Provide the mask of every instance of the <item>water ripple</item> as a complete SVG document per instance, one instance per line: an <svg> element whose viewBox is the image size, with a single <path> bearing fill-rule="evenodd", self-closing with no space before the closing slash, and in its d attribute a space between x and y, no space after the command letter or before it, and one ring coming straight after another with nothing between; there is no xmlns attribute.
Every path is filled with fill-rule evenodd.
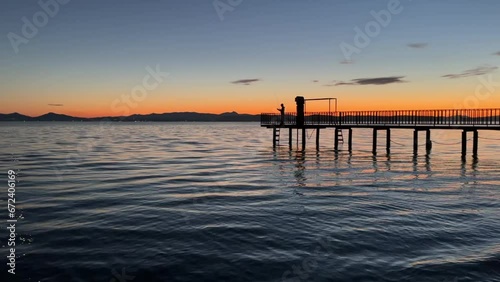
<svg viewBox="0 0 500 282"><path fill-rule="evenodd" d="M355 130L355 152L334 152L331 147L333 134L325 134L320 153L309 147L307 153L289 151L285 146L273 151L269 143L271 133L253 123L111 123L103 126L97 123L9 123L0 127L0 134L14 137L0 140L2 164L11 164L10 153L16 154L20 177L17 193L19 220L18 272L22 281L110 281L124 270L139 281L500 281L500 161L494 141L482 140L479 162L460 162L458 147L436 145L430 156L411 154L409 147L395 147L390 156L370 154L371 131ZM394 140L406 144L412 133L403 130L394 133ZM0 281L6 281L3 271Z"/></svg>

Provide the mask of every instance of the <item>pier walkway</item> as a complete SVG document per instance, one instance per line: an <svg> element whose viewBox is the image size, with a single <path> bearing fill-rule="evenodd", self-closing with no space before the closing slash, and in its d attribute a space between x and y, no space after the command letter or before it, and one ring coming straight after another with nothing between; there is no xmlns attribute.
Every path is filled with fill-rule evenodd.
<svg viewBox="0 0 500 282"><path fill-rule="evenodd" d="M283 116L277 113L261 113L261 127L273 128L273 147L279 145L280 129L289 129L289 145L292 150L292 129L297 129L297 138L302 129L302 150L305 150L306 137L306 129L316 129L316 149L319 149L320 129L335 128L334 149L338 150L339 142L343 142L344 138L342 134L343 129L348 130L348 150L352 152L352 128L373 128L373 154L377 153L377 131L382 130L386 131L387 140L386 145L387 154L390 152L390 129L414 129L413 144L414 154L418 149L418 134L420 130L426 132L426 150L430 152L432 145L430 134L430 129L449 129L462 130L462 157L465 158L467 147L467 132L473 132L473 157L477 159L478 139L478 130L500 130L500 109L466 109L424 110L358 111L334 112L303 112L304 97L298 97L297 112L293 113L287 113Z"/></svg>

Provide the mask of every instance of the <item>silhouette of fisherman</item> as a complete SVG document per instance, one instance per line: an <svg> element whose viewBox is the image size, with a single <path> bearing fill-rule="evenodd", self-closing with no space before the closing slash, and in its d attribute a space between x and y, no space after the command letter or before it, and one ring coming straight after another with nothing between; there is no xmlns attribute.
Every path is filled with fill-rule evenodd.
<svg viewBox="0 0 500 282"><path fill-rule="evenodd" d="M284 123L285 115L285 108L284 104L281 104L281 108L277 108L277 109L280 113L281 114L280 125L281 127Z"/></svg>

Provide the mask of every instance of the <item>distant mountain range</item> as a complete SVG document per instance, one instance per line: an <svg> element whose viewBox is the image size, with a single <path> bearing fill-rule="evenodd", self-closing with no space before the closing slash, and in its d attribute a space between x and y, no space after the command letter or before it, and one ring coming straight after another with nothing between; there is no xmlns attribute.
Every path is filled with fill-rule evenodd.
<svg viewBox="0 0 500 282"><path fill-rule="evenodd" d="M100 121L104 120L109 121L138 122L156 121L159 122L181 122L185 121L192 122L196 121L201 122L255 122L260 120L260 115L240 114L234 112L230 112L219 114L200 113L192 112L181 112L165 113L159 114L155 113L144 115L135 115L115 117L105 117L89 118L75 117L51 112L37 117L31 117L17 113L5 114L0 114L0 121L69 121L73 122L88 121Z"/></svg>

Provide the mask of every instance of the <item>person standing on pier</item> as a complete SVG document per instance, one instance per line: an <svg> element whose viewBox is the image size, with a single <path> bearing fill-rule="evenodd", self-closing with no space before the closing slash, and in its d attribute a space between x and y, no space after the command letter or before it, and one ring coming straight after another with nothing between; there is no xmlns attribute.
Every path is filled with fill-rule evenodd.
<svg viewBox="0 0 500 282"><path fill-rule="evenodd" d="M284 104L281 104L281 108L276 109L280 112L281 115L280 124L281 127L284 123L285 115L285 108Z"/></svg>

